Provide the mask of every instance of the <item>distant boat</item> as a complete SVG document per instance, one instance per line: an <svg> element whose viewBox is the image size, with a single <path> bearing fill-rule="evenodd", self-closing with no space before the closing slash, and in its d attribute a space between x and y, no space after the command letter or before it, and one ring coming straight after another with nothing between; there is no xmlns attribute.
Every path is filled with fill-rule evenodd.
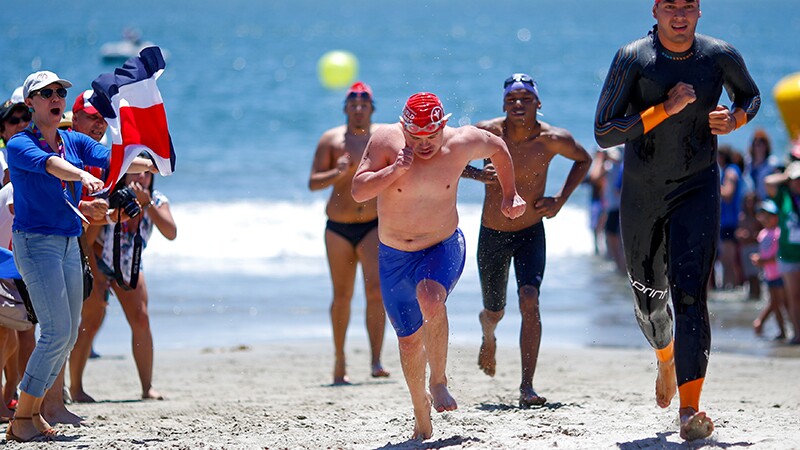
<svg viewBox="0 0 800 450"><path fill-rule="evenodd" d="M123 63L129 58L139 56L140 51L144 48L154 46L153 42L141 40L140 31L127 28L123 33L123 41L108 42L102 45L100 49L100 56L104 62L112 64L119 64ZM165 59L169 57L169 52L162 48L162 53Z"/></svg>

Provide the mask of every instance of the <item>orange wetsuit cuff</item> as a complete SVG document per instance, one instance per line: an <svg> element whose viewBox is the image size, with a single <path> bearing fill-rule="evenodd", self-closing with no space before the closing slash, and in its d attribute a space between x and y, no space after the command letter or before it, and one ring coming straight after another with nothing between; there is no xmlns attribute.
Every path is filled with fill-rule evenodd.
<svg viewBox="0 0 800 450"><path fill-rule="evenodd" d="M667 362L673 359L674 354L673 345L674 341L671 341L665 348L661 349L655 349L655 351L657 358L660 362Z"/></svg>
<svg viewBox="0 0 800 450"><path fill-rule="evenodd" d="M743 126L747 123L747 115L745 111L741 109L736 109L732 114L735 120L735 129L741 128Z"/></svg>
<svg viewBox="0 0 800 450"><path fill-rule="evenodd" d="M667 114L663 103L651 107L644 111L640 114L644 128L644 134L650 131L670 116Z"/></svg>
<svg viewBox="0 0 800 450"><path fill-rule="evenodd" d="M690 407L699 412L699 405L701 393L704 381L704 377L684 383L678 387L680 400L680 408L685 408Z"/></svg>

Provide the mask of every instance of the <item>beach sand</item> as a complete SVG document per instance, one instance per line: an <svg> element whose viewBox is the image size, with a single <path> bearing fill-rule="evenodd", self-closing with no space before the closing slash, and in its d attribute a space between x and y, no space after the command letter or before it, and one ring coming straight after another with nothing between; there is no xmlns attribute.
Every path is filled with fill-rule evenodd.
<svg viewBox="0 0 800 450"><path fill-rule="evenodd" d="M522 410L516 406L519 371L519 353L511 342L498 349L498 374L491 379L476 367L477 347L451 346L449 356L450 388L460 407L456 411L433 415L434 437L422 443L408 440L413 426L412 406L401 374L395 337L388 332L383 361L393 375L387 379L370 379L367 347L348 342L350 386L331 387L332 345L326 340L245 347L156 351L155 387L168 397L166 401L140 401L138 383L132 357L108 355L89 362L85 380L87 391L101 402L94 404L73 404L69 408L86 419L86 427L57 426L65 435L47 448L107 449L157 448L180 449L412 449L417 448L524 449L537 448L587 449L613 448L630 449L716 448L781 449L800 448L800 393L795 378L800 372L800 359L712 354L702 404L718 427L710 439L685 445L677 434L677 398L666 411L657 407L654 400L655 364L650 351L596 348L543 348L535 380L537 391L549 399L543 408ZM24 445L11 443L8 448Z"/></svg>

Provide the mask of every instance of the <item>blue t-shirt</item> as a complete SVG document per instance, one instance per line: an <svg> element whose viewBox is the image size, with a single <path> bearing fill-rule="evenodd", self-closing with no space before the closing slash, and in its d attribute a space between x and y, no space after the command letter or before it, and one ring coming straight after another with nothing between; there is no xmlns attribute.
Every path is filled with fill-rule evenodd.
<svg viewBox="0 0 800 450"><path fill-rule="evenodd" d="M67 182L63 188L61 180L46 171L47 160L51 157L59 157L59 154L41 148L36 138L27 130L12 136L7 145L10 178L14 186L14 196L15 218L12 230L51 235L56 235L70 237L79 236L82 230L81 220L69 206L67 200L77 208L81 195L82 186L80 182ZM65 160L79 169L87 165L107 168L109 163L109 149L82 133L58 130L63 143Z"/></svg>
<svg viewBox="0 0 800 450"><path fill-rule="evenodd" d="M720 223L722 227L733 228L738 227L739 215L743 199L743 182L740 169L736 164L730 164L720 171L720 175L721 181L724 180L725 175L728 170L732 170L737 175L737 181L733 197L730 201L721 200L721 212Z"/></svg>

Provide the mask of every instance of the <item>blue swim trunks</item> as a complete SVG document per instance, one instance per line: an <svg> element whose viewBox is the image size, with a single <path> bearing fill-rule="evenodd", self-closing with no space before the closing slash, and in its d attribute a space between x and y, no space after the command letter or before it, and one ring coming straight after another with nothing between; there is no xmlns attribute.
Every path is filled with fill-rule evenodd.
<svg viewBox="0 0 800 450"><path fill-rule="evenodd" d="M399 338L409 336L418 330L423 325L423 318L416 295L416 286L422 280L429 279L442 285L450 293L462 274L465 262L465 242L463 233L457 228L453 235L445 240L428 248L413 252L402 251L379 243L379 271L384 305L388 316Z"/></svg>

